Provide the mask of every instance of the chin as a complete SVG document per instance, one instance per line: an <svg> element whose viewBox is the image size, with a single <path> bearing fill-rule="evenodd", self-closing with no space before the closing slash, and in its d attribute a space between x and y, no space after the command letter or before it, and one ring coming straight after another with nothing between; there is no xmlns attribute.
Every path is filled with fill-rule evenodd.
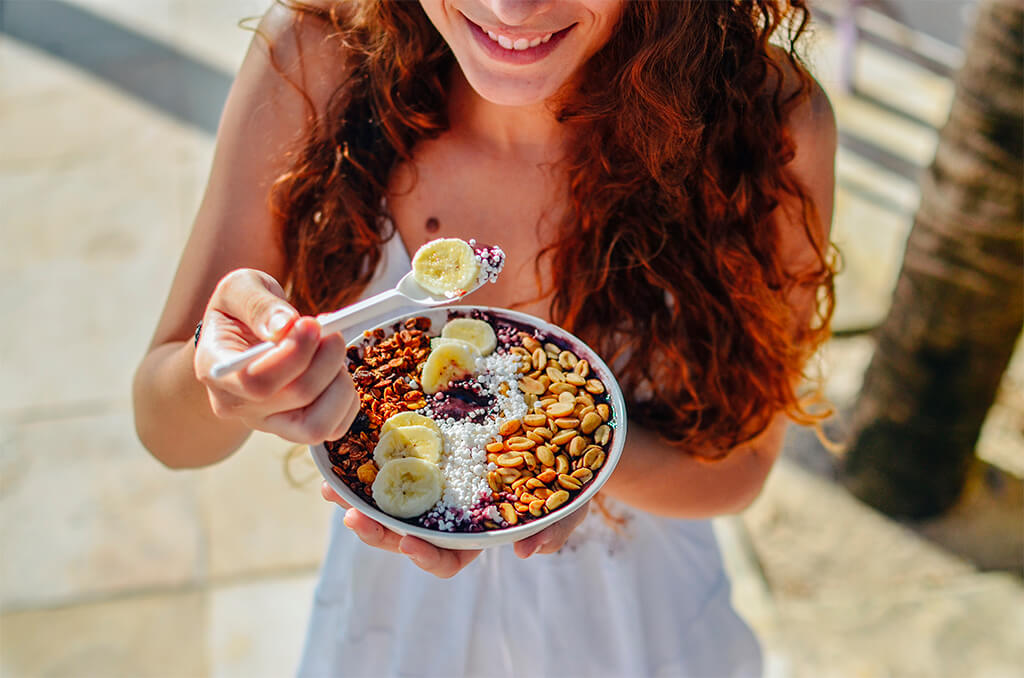
<svg viewBox="0 0 1024 678"><path fill-rule="evenodd" d="M506 76L481 75L476 74L467 76L467 80L476 93L484 99L496 105L509 106L527 106L537 104L551 99L559 90L559 84L541 83L534 81L518 79Z"/></svg>

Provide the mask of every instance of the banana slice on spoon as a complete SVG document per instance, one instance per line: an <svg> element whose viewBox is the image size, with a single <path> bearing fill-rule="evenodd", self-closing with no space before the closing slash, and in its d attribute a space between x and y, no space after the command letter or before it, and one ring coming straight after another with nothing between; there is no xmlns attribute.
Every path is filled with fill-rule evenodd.
<svg viewBox="0 0 1024 678"><path fill-rule="evenodd" d="M444 238L428 242L417 250L411 262L414 279L419 285L430 293L448 298L465 295L466 291L475 285L480 273L480 264L471 245L465 241L455 238Z"/></svg>
<svg viewBox="0 0 1024 678"><path fill-rule="evenodd" d="M318 316L322 334L340 332L373 318L388 310L410 302L425 306L440 306L454 302L471 293L488 282L495 282L504 264L506 254L497 246L482 246L471 240L467 242L455 239L440 239L424 244L414 256L413 270L406 274L394 288L334 312ZM211 371L212 377L219 378L241 369L275 346L276 342L266 341L215 365ZM466 258L467 249L473 258L472 262ZM425 281L432 289L425 288L419 280Z"/></svg>

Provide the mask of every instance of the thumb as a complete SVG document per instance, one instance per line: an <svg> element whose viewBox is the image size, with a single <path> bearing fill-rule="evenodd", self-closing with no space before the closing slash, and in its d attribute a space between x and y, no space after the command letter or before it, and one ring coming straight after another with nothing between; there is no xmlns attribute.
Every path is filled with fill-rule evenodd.
<svg viewBox="0 0 1024 678"><path fill-rule="evenodd" d="M273 277L263 272L250 269L240 269L227 275L219 284L215 296L219 301L219 310L241 322L262 340L276 341L285 335L301 315L285 299L283 289Z"/></svg>
<svg viewBox="0 0 1024 678"><path fill-rule="evenodd" d="M287 334L290 329L299 318L299 314L289 305L285 303L283 304L275 304L268 310L269 315L266 320L261 326L257 323L257 333L265 340L277 341Z"/></svg>

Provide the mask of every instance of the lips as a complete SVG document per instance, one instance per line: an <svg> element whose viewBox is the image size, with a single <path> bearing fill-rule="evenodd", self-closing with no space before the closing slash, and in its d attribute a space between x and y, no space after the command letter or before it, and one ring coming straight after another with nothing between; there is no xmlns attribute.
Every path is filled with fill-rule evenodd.
<svg viewBox="0 0 1024 678"><path fill-rule="evenodd" d="M576 25L575 23L566 28L554 32L542 33L538 32L530 33L510 34L487 29L463 16L471 32L486 53L497 60L508 63L524 65L536 62L550 54Z"/></svg>

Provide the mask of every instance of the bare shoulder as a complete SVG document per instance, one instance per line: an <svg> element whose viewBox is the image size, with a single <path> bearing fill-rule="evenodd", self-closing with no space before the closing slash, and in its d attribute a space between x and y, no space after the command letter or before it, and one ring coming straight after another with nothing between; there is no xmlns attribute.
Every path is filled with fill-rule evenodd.
<svg viewBox="0 0 1024 678"><path fill-rule="evenodd" d="M802 65L793 63L781 48L772 45L770 55L783 73L782 96L787 97L793 95L801 85L807 87L796 107L791 110L787 122L787 127L796 145L796 155L792 168L800 177L808 179L825 165L831 166L834 160L837 140L836 120L829 98L818 82Z"/></svg>
<svg viewBox="0 0 1024 678"><path fill-rule="evenodd" d="M247 69L260 86L271 89L287 99L308 97L311 104L321 113L330 97L343 83L350 69L351 54L344 48L331 17L332 8L338 13L345 9L345 4L321 0L301 2L306 9L298 9L276 1L261 19L252 46L239 74L241 80ZM341 21L346 21L347 17L342 13L336 16Z"/></svg>
<svg viewBox="0 0 1024 678"><path fill-rule="evenodd" d="M795 146L795 154L788 167L794 177L801 185L817 212L816 222L809 224L818 246L825 246L831 227L835 186L835 162L838 136L835 115L828 97L818 82L798 64L791 62L781 49L772 47L772 55L783 73L782 96L789 96L803 85L806 89L786 121L787 129ZM784 256L798 268L817 260L804 229L802 210L796 205L788 205L784 203L778 216Z"/></svg>

